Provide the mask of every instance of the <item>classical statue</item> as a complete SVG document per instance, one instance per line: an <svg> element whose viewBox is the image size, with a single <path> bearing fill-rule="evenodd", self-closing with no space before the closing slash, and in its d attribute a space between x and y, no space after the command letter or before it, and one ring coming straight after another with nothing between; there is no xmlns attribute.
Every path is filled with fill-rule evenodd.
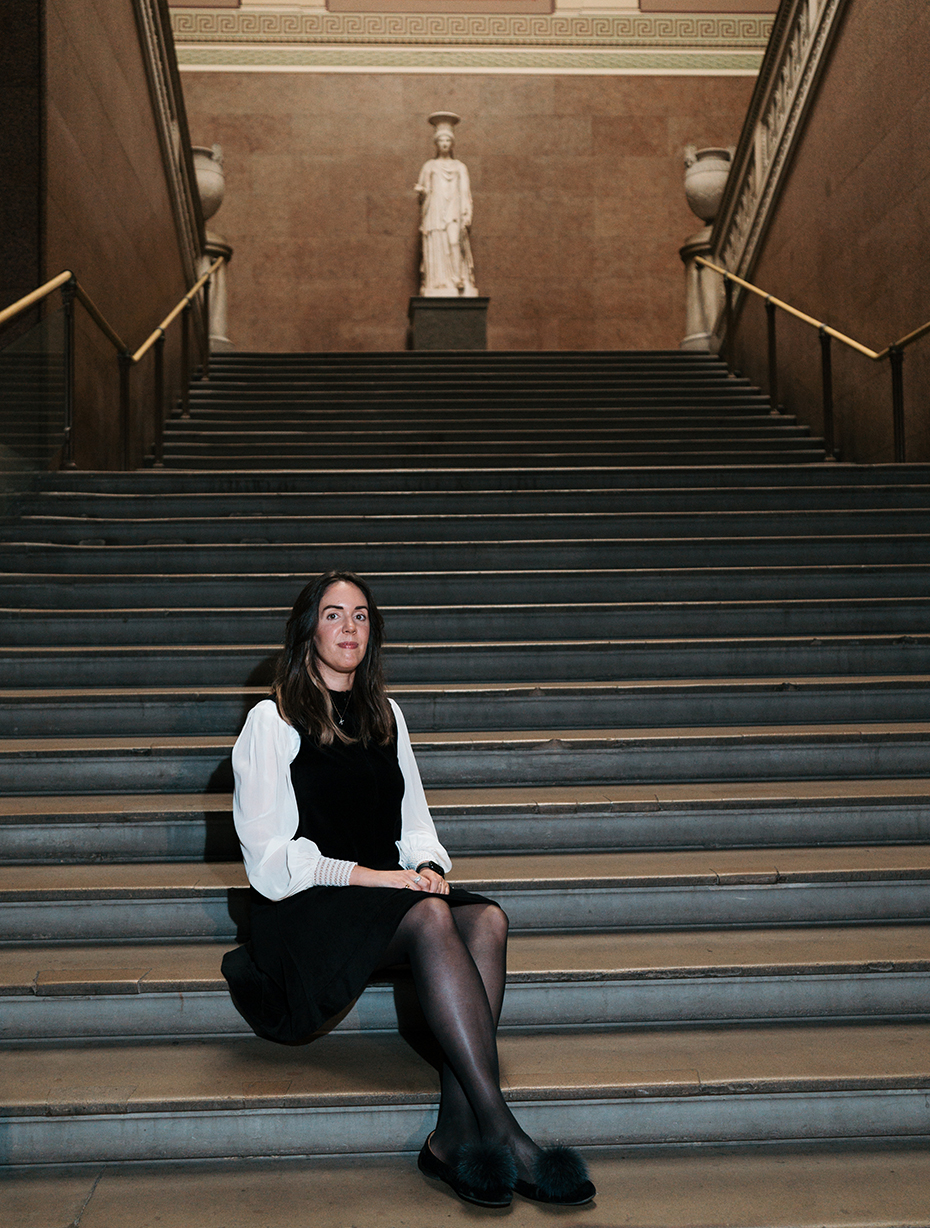
<svg viewBox="0 0 930 1228"><path fill-rule="evenodd" d="M474 271L468 233L472 218L472 202L468 172L464 164L453 157L454 137L453 127L461 117L451 112L435 112L428 117L435 130L436 156L424 163L415 191L420 195L422 248L420 295L432 297L476 297L478 293L474 279Z"/></svg>

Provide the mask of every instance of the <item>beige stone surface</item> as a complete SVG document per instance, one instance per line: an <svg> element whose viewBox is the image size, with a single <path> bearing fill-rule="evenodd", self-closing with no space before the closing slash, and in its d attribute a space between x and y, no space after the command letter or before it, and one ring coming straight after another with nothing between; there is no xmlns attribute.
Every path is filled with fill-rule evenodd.
<svg viewBox="0 0 930 1228"><path fill-rule="evenodd" d="M193 1042L123 1045L86 1050L52 1047L11 1049L0 1058L4 1101L13 1113L61 1113L89 1105L93 1111L161 1111L248 1106L434 1102L438 1094L436 1073L399 1036L328 1034L309 1046L290 1048L251 1038ZM816 1087L848 1088L926 1085L930 1080L930 1050L925 1023L806 1026L802 1024L617 1030L609 1032L502 1034L500 1046L503 1087L518 1101L561 1096L626 1096L673 1089L682 1094L739 1087L772 1091Z"/></svg>
<svg viewBox="0 0 930 1228"><path fill-rule="evenodd" d="M532 979L542 973L564 976L594 972L603 975L695 975L707 970L726 970L735 975L792 972L830 973L866 966L872 971L913 970L930 968L930 927L918 925L888 925L880 927L848 926L805 929L701 930L684 932L512 935L508 945L508 970L513 980ZM66 993L70 987L81 986L83 992L133 992L225 990L219 963L231 944L195 944L11 948L0 950L0 986L4 992Z"/></svg>
<svg viewBox="0 0 930 1228"><path fill-rule="evenodd" d="M83 1206L80 1228L292 1228L446 1228L502 1221L515 1227L558 1223L563 1228L858 1228L924 1228L930 1219L930 1148L904 1145L896 1147L789 1147L635 1151L593 1149L585 1153L599 1194L593 1207L558 1211L517 1198L508 1212L488 1212L462 1204L446 1188L419 1175L412 1155L336 1159L163 1165L91 1166L82 1171L14 1172L0 1186L0 1221L21 1228L70 1228Z"/></svg>
<svg viewBox="0 0 930 1228"><path fill-rule="evenodd" d="M583 880L595 885L605 880L627 880L640 886L652 881L712 882L730 880L738 881L845 880L873 877L927 877L930 873L930 845L890 845L874 847L869 846L760 849L710 849L605 853L537 853L456 858L450 878L458 882L528 882ZM247 879L241 862L33 866L10 866L0 869L0 891L29 892L40 895L101 890L120 893L143 891L150 894L245 887Z"/></svg>

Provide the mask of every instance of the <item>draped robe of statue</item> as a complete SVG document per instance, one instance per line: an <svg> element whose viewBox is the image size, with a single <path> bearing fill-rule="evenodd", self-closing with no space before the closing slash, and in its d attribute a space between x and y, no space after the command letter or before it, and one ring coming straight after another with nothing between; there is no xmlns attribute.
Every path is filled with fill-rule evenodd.
<svg viewBox="0 0 930 1228"><path fill-rule="evenodd" d="M450 297L474 297L478 295L468 234L472 213L472 202L468 172L463 163L449 156L429 159L423 166L417 186L421 196L421 215L420 230L422 237L421 296Z"/></svg>

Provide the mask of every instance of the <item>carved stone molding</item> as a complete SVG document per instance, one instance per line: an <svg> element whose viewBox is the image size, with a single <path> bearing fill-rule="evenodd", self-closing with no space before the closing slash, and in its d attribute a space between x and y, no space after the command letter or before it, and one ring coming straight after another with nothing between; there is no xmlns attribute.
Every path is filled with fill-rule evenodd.
<svg viewBox="0 0 930 1228"><path fill-rule="evenodd" d="M712 14L696 15L499 14L351 13L240 10L232 11L194 11L174 9L171 17L177 44L332 44L349 45L362 43L424 45L587 47L620 48L762 50L772 27L771 15Z"/></svg>
<svg viewBox="0 0 930 1228"><path fill-rule="evenodd" d="M136 19L148 82L153 115L156 122L164 167L188 286L197 279L199 262L205 238L181 88L172 43L166 0L133 0Z"/></svg>
<svg viewBox="0 0 930 1228"><path fill-rule="evenodd" d="M848 0L784 0L776 17L775 26L760 72L711 241L717 262L750 281L757 254L816 91L817 84L826 65L828 52Z"/></svg>

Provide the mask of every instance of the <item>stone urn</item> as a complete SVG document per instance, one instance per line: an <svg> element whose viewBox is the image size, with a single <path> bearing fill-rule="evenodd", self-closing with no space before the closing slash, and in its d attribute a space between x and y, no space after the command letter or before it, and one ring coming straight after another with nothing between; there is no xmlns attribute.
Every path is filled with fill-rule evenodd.
<svg viewBox="0 0 930 1228"><path fill-rule="evenodd" d="M224 197L225 180L221 145L215 144L211 147L192 147L193 161L204 220L209 220L219 209Z"/></svg>
<svg viewBox="0 0 930 1228"><path fill-rule="evenodd" d="M719 209L732 162L733 149L713 147L698 150L694 145L685 148L684 190L689 207L704 224L679 251L686 268L686 335L679 348L694 351L712 351L715 345L715 331L723 303L722 279L714 272L698 264L696 257L710 257L712 225Z"/></svg>
<svg viewBox="0 0 930 1228"><path fill-rule="evenodd" d="M210 220L217 212L224 199L225 183L222 148L217 143L210 147L192 147L193 161L204 220ZM227 335L228 298L227 293L227 266L224 262L214 273L209 283L209 338L211 351L227 351L234 348ZM206 242L200 261L200 273L205 272L219 255L225 255L228 262L232 255L232 249L221 236L208 229L205 233Z"/></svg>
<svg viewBox="0 0 930 1228"><path fill-rule="evenodd" d="M698 150L689 146L685 154L686 171L684 179L685 195L690 208L706 225L713 222L718 211L731 165L732 153L731 149L710 147Z"/></svg>

